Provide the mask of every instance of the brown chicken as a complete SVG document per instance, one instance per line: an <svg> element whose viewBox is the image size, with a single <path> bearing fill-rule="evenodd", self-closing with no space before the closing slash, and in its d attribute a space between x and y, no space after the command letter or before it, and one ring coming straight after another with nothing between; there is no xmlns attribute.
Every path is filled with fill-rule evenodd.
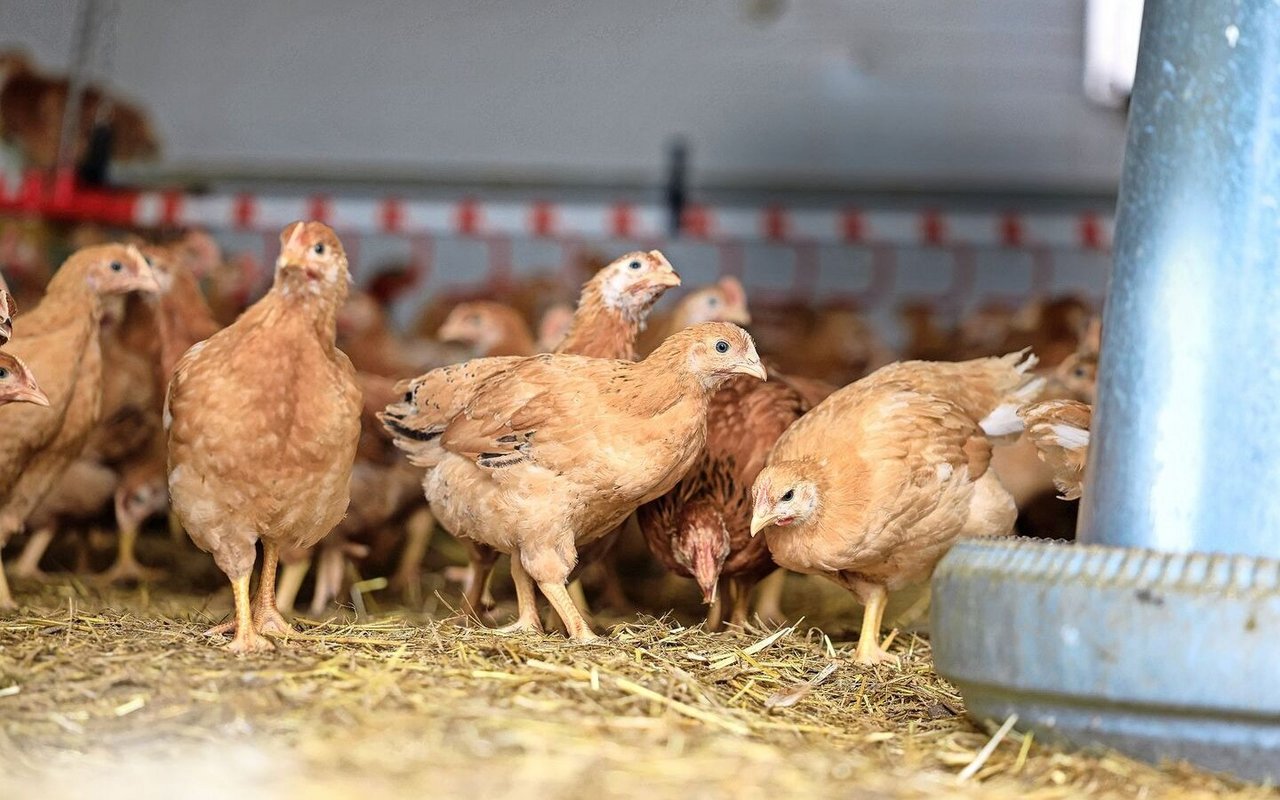
<svg viewBox="0 0 1280 800"><path fill-rule="evenodd" d="M1073 500L1081 497L1090 440L1091 406L1075 400L1050 400L1024 406L1019 412L1026 425L1026 434L1034 444L1040 457L1053 471L1055 485L1064 500Z"/></svg>
<svg viewBox="0 0 1280 800"><path fill-rule="evenodd" d="M746 293L740 281L732 276L724 276L714 284L693 291L681 298L673 310L655 323L645 334L638 349L642 353L649 353L671 335L689 326L703 322L720 321L744 326L751 324L751 315L748 308Z"/></svg>
<svg viewBox="0 0 1280 800"><path fill-rule="evenodd" d="M866 606L855 660L866 665L895 660L879 644L879 630L889 592L928 578L939 560L960 535L1008 535L1016 518L1014 503L989 466L993 438L1018 432L1016 409L1034 396L1043 381L1028 374L1035 360L1015 355L957 363L908 362L890 365L836 392L790 427L778 441L753 488L752 534L764 531L775 562L789 570L826 577L852 592Z"/></svg>
<svg viewBox="0 0 1280 800"><path fill-rule="evenodd" d="M694 467L669 494L641 507L637 513L639 525L652 552L671 572L695 579L710 606L707 629L718 629L724 605L731 602L730 624L744 625L747 620L748 599L753 586L776 568L764 539L751 536L751 486L778 437L811 406L796 389L778 379L765 383L736 376L712 396L708 405L706 447Z"/></svg>
<svg viewBox="0 0 1280 800"><path fill-rule="evenodd" d="M410 401L388 407L383 418L417 463L430 468L423 485L434 513L446 529L512 555L512 574L518 591L519 618L512 630L541 630L534 594L535 583L552 604L573 640L590 640L595 636L570 598L566 585L576 564L578 548L616 529L638 506L670 490L697 458L705 442L707 405L710 393L735 374L766 376L749 335L729 323L705 323L676 334L641 363L557 355L492 360L507 362L500 373L490 372L475 385L463 379L476 362L435 371L412 382ZM440 410L453 408L460 393L469 398L461 412L443 416Z"/></svg>
<svg viewBox="0 0 1280 800"><path fill-rule="evenodd" d="M351 472L360 431L361 395L350 360L335 346L336 315L347 293L350 279L345 251L333 231L319 222L296 222L281 233L282 246L271 291L231 325L191 349L178 364L170 383L166 408L169 454L169 489L174 510L197 547L210 553L234 586L235 620L211 630L212 634L236 631L229 648L239 654L274 647L262 634L289 630L276 607L274 592L278 556L281 546L307 547L325 537L347 512ZM257 594L251 607L249 589L259 539L263 545L263 566Z"/></svg>
<svg viewBox="0 0 1280 800"><path fill-rule="evenodd" d="M583 287L579 304L569 328L555 353L632 361L636 358L635 344L653 305L667 289L680 285L680 279L662 252L655 251L627 253L600 269ZM470 554L470 564L464 584L464 602L470 610L479 610L491 605L487 596L488 581L498 557L498 551L477 541L462 539ZM503 369L504 361L499 358L473 361L467 369L479 376L486 371ZM585 552L584 561L603 556L612 541L611 537L602 537ZM441 410L449 417L463 409L459 407ZM458 401L465 404L466 398L459 395Z"/></svg>
<svg viewBox="0 0 1280 800"><path fill-rule="evenodd" d="M665 291L680 284L680 279L665 256L658 250L646 252L638 251L626 254L605 266L583 286L577 310L568 330L555 352L599 358L635 361L637 356L636 341L645 326L653 305Z"/></svg>
<svg viewBox="0 0 1280 800"><path fill-rule="evenodd" d="M468 344L477 357L504 356L528 356L535 352L535 343L527 323L517 310L501 303L486 301L471 301L461 303L454 307L441 325L436 337L442 341Z"/></svg>
<svg viewBox="0 0 1280 800"><path fill-rule="evenodd" d="M136 247L110 244L83 249L70 256L50 281L43 299L33 310L19 318L15 335L7 346L36 372L50 405L10 404L0 409L0 428L6 432L0 443L0 547L25 525L27 518L81 452L101 413L102 363L99 335L103 296L137 290L154 292L157 286L150 267ZM0 576L0 607L14 606L6 581Z"/></svg>
<svg viewBox="0 0 1280 800"><path fill-rule="evenodd" d="M0 55L0 126L4 138L14 143L31 166L47 170L55 165L58 153L59 137L69 90L69 82L66 77L41 74L23 53L8 52ZM152 158L159 154L159 142L144 111L90 84L81 97L80 118L73 132L75 136L73 157L77 163L83 158L91 131L104 105L110 103L109 118L113 134L111 153L113 160L122 161Z"/></svg>

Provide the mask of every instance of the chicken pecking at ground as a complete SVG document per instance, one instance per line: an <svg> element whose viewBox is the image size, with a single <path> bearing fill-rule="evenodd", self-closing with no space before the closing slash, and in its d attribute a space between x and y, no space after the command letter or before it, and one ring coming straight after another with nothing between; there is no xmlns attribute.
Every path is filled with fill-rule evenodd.
<svg viewBox="0 0 1280 800"><path fill-rule="evenodd" d="M237 654L273 648L262 633L288 631L288 625L277 610L274 595L278 556L281 546L308 547L326 536L341 520L348 506L351 472L360 433L361 395L352 365L335 344L336 314L347 294L350 279L346 255L334 231L319 222L294 222L284 229L271 291L229 326L187 352L177 366L170 384L165 412L169 451L169 486L172 506L194 543L209 554L234 585L235 619L211 630L210 634L236 632L228 647ZM256 598L250 603L249 589L258 540L263 544L263 565Z"/></svg>
<svg viewBox="0 0 1280 800"><path fill-rule="evenodd" d="M707 405L710 393L736 374L766 377L750 336L728 323L705 323L675 334L644 361L635 362L550 354L524 359L491 359L505 362L502 368L477 377L473 362L432 372L412 382L409 401L388 407L383 420L404 445L414 463L429 468L423 486L434 513L447 530L512 555L512 573L517 589L519 619L510 629L541 631L534 593L535 584L550 601L572 638L581 642L595 637L565 588L577 562L578 548L613 531L640 505L668 492L696 460L705 442ZM458 394L468 397L458 413L440 413L456 407Z"/></svg>
<svg viewBox="0 0 1280 800"><path fill-rule="evenodd" d="M0 443L0 546L24 527L28 517L81 452L100 418L102 394L102 357L99 338L102 297L132 291L154 292L157 286L150 266L136 247L110 244L81 249L68 258L51 280L42 301L33 310L19 318L16 333L7 346L36 372L50 405L12 404L0 408L0 427L6 432ZM14 606L7 583L0 571L0 607Z"/></svg>
<svg viewBox="0 0 1280 800"><path fill-rule="evenodd" d="M489 301L469 301L460 303L452 309L441 325L436 337L442 341L464 343L473 349L474 355L480 357L503 356L528 356L536 352L535 343L527 322L515 308L501 303Z"/></svg>
<svg viewBox="0 0 1280 800"><path fill-rule="evenodd" d="M1073 500L1081 497L1089 447L1092 406L1073 400L1050 400L1027 405L1018 411L1026 426L1026 434L1034 444L1041 459L1051 468L1055 485L1064 500Z"/></svg>
<svg viewBox="0 0 1280 800"><path fill-rule="evenodd" d="M1021 425L1015 411L1038 392L1043 381L1028 374L1035 358L1015 355L957 363L906 362L890 365L834 393L790 427L777 442L753 488L752 534L764 532L775 562L793 571L824 576L853 593L866 606L855 660L863 665L896 660L879 645L879 630L889 592L926 579L957 537L975 534L1005 535L1011 531L1017 514L1013 501L989 466L993 438L1016 433Z"/></svg>
<svg viewBox="0 0 1280 800"><path fill-rule="evenodd" d="M750 593L756 583L776 569L764 539L751 536L751 486L779 436L812 405L785 380L762 382L736 376L712 396L708 405L706 447L695 465L670 493L641 507L637 513L638 523L652 553L672 572L696 580L710 609L707 629L718 629L724 605L731 602L730 624L745 625Z"/></svg>

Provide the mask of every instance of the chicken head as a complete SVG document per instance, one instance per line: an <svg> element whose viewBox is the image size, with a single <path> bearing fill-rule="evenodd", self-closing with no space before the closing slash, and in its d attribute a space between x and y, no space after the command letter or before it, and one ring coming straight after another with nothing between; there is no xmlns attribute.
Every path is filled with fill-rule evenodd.
<svg viewBox="0 0 1280 800"><path fill-rule="evenodd" d="M770 525L785 526L811 521L818 511L820 503L820 490L816 478L803 462L783 462L766 466L759 474L753 486L753 513L750 532L753 537Z"/></svg>
<svg viewBox="0 0 1280 800"><path fill-rule="evenodd" d="M691 503L683 509L672 542L671 554L675 561L693 576L702 592L704 602L709 605L715 603L723 566L731 551L731 539L723 518L713 503L706 499Z"/></svg>
<svg viewBox="0 0 1280 800"><path fill-rule="evenodd" d="M157 293L160 288L149 261L135 245L109 244L88 249L93 258L86 271L86 279L90 287L100 295L122 294L133 291Z"/></svg>
<svg viewBox="0 0 1280 800"><path fill-rule="evenodd" d="M328 294L335 291L340 300L346 297L351 280L344 248L333 230L322 223L314 221L301 221L290 224L282 232L280 238L282 246L276 265L276 279L285 295L299 293L311 295Z"/></svg>
<svg viewBox="0 0 1280 800"><path fill-rule="evenodd" d="M17 357L8 353L0 353L0 403L24 402L46 407L50 405L49 400L45 394L39 387L27 366Z"/></svg>
<svg viewBox="0 0 1280 800"><path fill-rule="evenodd" d="M694 340L687 345L690 372L699 377L707 388L714 389L722 385L734 375L741 374L755 377L761 380L767 380L767 373L761 361L751 337L746 331L734 324L725 322L702 323L685 331Z"/></svg>

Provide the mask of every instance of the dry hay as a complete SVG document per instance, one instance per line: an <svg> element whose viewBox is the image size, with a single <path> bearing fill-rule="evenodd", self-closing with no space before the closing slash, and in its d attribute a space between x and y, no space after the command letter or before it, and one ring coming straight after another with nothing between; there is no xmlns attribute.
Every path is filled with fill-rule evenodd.
<svg viewBox="0 0 1280 800"><path fill-rule="evenodd" d="M1043 746L1011 729L996 743L963 716L960 696L933 672L927 640L904 634L892 644L904 666L863 668L842 659L849 648L806 626L711 635L669 620L641 619L619 624L601 645L573 645L556 636L511 636L416 615L387 614L364 620L302 621L274 654L240 660L202 638L201 631L226 609L221 595L210 612L207 598L136 591L99 595L75 583L46 590L33 607L0 623L0 796L81 797L396 797L425 792L428 796L765 798L791 796L1047 798L1092 797L1272 797L1271 791L1237 785L1184 767L1152 768L1113 754L1067 753Z"/></svg>

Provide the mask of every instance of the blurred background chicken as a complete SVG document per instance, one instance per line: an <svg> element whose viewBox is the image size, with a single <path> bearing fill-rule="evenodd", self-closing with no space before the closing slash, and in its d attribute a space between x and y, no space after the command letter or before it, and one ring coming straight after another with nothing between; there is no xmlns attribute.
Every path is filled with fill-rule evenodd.
<svg viewBox="0 0 1280 800"><path fill-rule="evenodd" d="M38 376L49 405L10 404L0 408L0 419L7 434L0 441L0 546L25 527L27 521L66 470L80 454L101 415L104 380L100 328L104 297L135 291L155 292L158 287L151 269L142 254L134 246L105 245L79 250L62 265L48 286L42 302L17 321L15 334L5 347L23 359ZM14 605L6 580L0 576L0 608Z"/></svg>

